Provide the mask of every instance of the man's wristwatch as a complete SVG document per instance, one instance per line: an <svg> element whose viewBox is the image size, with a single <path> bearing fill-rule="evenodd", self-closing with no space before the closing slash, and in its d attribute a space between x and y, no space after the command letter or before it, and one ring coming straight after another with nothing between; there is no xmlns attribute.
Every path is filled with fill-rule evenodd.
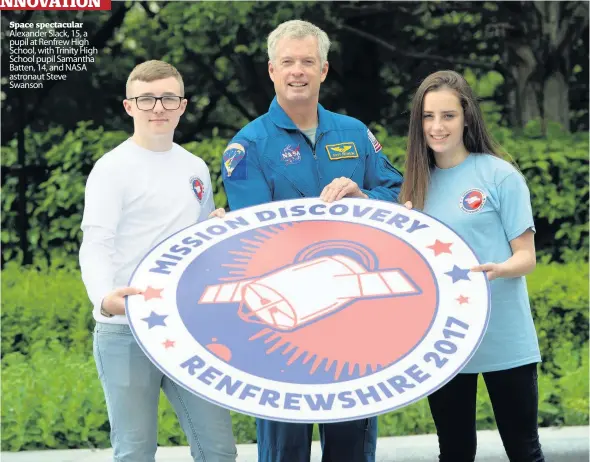
<svg viewBox="0 0 590 462"><path fill-rule="evenodd" d="M104 308L102 302L101 303L100 310L100 314L108 318L110 318L114 316L114 314L107 312Z"/></svg>

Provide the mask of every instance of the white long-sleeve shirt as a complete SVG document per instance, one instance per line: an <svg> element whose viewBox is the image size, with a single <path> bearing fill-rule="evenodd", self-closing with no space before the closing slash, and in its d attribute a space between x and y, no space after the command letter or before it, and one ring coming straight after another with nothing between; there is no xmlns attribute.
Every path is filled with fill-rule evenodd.
<svg viewBox="0 0 590 462"><path fill-rule="evenodd" d="M211 181L208 168L204 161L175 143L170 151L155 152L144 149L130 139L121 144L98 160L89 176L86 184L84 213L82 223L83 239L79 255L82 277L93 306L93 315L96 321L108 323L127 324L125 315L106 318L100 314L100 306L104 297L115 288L128 286L131 275L143 257L157 244L169 236L186 227L206 219L214 209Z"/></svg>

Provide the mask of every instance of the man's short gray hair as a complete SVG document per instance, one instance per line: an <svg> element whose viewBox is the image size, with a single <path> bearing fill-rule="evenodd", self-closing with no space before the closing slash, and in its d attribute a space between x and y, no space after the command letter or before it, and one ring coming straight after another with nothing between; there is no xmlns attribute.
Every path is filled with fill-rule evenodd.
<svg viewBox="0 0 590 462"><path fill-rule="evenodd" d="M276 50L276 46L279 40L285 37L301 39L311 35L316 38L318 43L318 49L321 67L327 61L328 53L331 43L327 35L323 30L309 22L298 20L290 20L281 24L269 34L267 42L269 60L275 63Z"/></svg>

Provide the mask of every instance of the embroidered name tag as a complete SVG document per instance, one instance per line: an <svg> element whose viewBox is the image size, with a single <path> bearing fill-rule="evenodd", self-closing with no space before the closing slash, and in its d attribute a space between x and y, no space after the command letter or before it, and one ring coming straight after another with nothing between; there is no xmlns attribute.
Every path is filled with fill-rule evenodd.
<svg viewBox="0 0 590 462"><path fill-rule="evenodd" d="M326 145L326 149L330 160L337 160L349 158L358 158L359 156L354 142L346 142L344 143Z"/></svg>

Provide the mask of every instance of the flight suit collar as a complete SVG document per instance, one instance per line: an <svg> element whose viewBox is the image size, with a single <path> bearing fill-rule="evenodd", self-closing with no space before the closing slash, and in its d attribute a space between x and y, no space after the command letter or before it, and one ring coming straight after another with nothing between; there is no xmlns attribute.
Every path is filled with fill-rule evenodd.
<svg viewBox="0 0 590 462"><path fill-rule="evenodd" d="M287 130L299 130L298 128L279 104L275 95L272 101L268 113L270 118L273 123L280 128ZM322 105L318 103L318 133L324 132L324 126L328 118L328 111L325 110Z"/></svg>

